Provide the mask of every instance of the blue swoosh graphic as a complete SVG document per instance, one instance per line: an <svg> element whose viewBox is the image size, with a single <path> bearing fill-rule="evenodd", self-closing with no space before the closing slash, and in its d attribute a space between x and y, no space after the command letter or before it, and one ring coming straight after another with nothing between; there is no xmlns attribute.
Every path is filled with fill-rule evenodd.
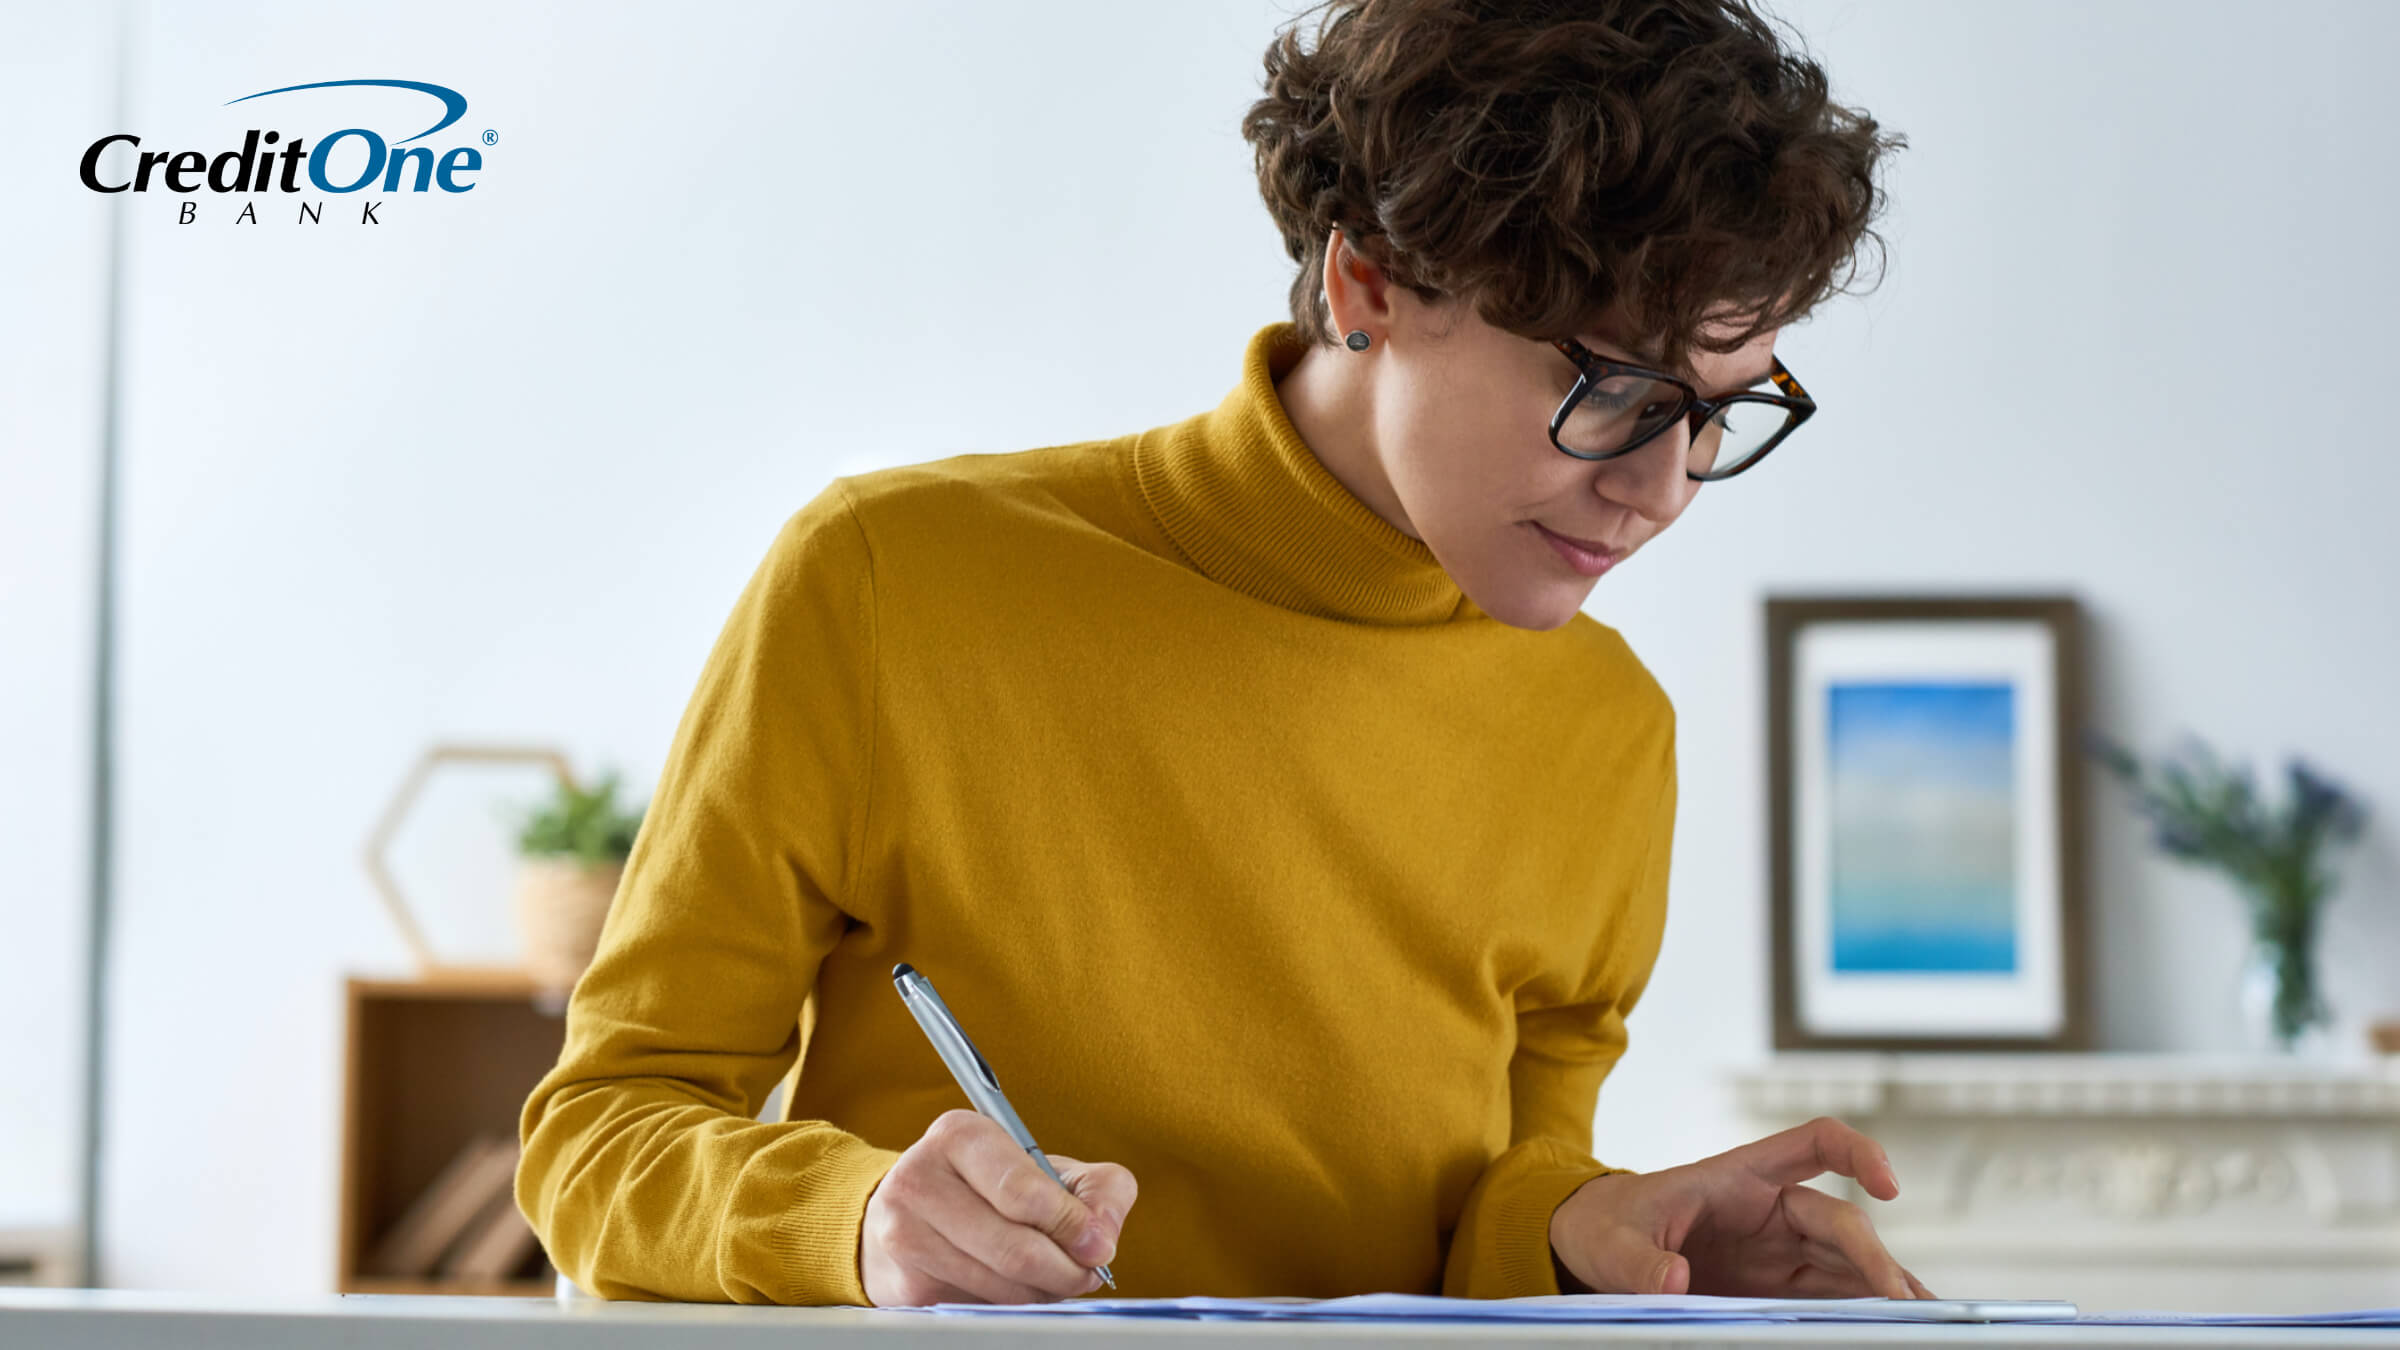
<svg viewBox="0 0 2400 1350"><path fill-rule="evenodd" d="M432 127L423 132L392 144L403 144L433 134L459 120L467 109L467 102L461 94L447 87L416 81L396 80L358 79L319 82L273 89L228 101L226 106L253 98L298 90L346 86L378 86L411 89L431 95L441 100L446 107L446 115Z"/></svg>

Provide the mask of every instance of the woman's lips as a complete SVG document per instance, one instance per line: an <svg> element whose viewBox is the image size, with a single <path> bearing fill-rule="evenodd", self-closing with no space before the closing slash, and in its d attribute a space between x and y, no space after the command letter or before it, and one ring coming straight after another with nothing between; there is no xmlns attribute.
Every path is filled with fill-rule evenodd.
<svg viewBox="0 0 2400 1350"><path fill-rule="evenodd" d="M1562 535L1543 526L1537 521L1530 521L1534 527L1560 556L1582 576L1598 577L1611 568L1619 557L1618 553L1602 545Z"/></svg>

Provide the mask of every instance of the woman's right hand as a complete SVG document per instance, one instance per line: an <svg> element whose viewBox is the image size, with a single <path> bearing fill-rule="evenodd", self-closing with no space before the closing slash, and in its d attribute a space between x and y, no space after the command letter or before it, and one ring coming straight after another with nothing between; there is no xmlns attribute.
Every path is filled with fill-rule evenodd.
<svg viewBox="0 0 2400 1350"><path fill-rule="evenodd" d="M1054 1183L1000 1125L970 1110L954 1109L936 1118L878 1183L864 1210L859 1265L869 1302L881 1306L960 1302L1017 1303L1046 1302L1088 1292L1102 1283L1093 1267L1111 1261L1124 1216L1137 1196L1136 1182L1127 1168L1108 1162L1085 1163L1057 1154L1045 1155L1074 1194Z"/></svg>

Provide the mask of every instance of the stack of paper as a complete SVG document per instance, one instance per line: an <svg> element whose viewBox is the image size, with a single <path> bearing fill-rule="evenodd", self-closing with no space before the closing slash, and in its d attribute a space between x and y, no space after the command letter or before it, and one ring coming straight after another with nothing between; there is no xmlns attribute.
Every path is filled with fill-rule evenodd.
<svg viewBox="0 0 2400 1350"><path fill-rule="evenodd" d="M1100 1315L1206 1319L1370 1321L1411 1320L1502 1322L1709 1322L1728 1323L1988 1321L1999 1320L2108 1325L2307 1325L2400 1326L2400 1308L2297 1314L2191 1314L2139 1311L2080 1314L2074 1304L2001 1300L1783 1299L1688 1295L1566 1295L1483 1300L1386 1293L1327 1299L1188 1297L1159 1299L1091 1298L1032 1304L940 1303L920 1311L969 1315Z"/></svg>
<svg viewBox="0 0 2400 1350"><path fill-rule="evenodd" d="M1953 1320L1950 1316L1932 1316L1924 1301L1875 1298L1797 1300L1696 1295L1632 1295L1600 1294L1541 1296L1504 1299L1467 1299L1379 1292L1331 1299L1187 1297L1162 1299L1090 1298L1051 1303L1008 1305L945 1303L932 1305L929 1311L962 1314L1033 1313L1265 1320L1426 1320L1564 1322L1746 1322ZM2054 1320L2073 1320L2074 1306L2057 1303Z"/></svg>

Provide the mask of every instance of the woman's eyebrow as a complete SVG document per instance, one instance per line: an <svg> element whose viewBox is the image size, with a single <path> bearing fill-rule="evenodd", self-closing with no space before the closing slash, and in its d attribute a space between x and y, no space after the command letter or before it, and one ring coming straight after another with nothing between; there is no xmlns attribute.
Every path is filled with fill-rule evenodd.
<svg viewBox="0 0 2400 1350"><path fill-rule="evenodd" d="M1620 352L1630 350L1613 343L1583 339L1585 346L1605 358L1636 364L1660 370L1660 357L1656 354L1635 353L1630 355L1612 356L1603 347L1611 348ZM1721 394L1750 389L1771 379L1778 358L1770 353L1769 363L1755 374L1716 391ZM1686 382L1698 387L1697 383L1687 378ZM1703 390L1703 397L1711 396Z"/></svg>

